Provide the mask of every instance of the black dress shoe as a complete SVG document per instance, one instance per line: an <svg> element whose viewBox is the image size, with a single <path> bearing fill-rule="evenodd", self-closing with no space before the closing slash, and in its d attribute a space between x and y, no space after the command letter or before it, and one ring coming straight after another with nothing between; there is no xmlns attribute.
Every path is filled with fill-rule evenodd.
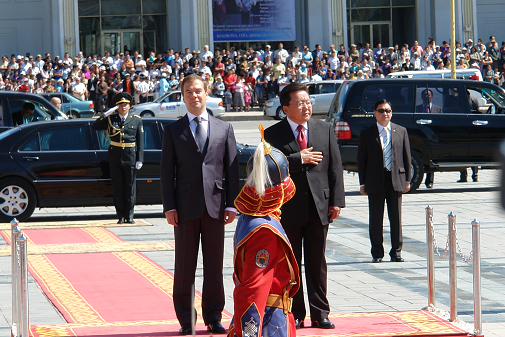
<svg viewBox="0 0 505 337"><path fill-rule="evenodd" d="M207 324L207 330L212 333L215 334L226 334L226 330L223 325L219 322L215 322Z"/></svg>
<svg viewBox="0 0 505 337"><path fill-rule="evenodd" d="M456 182L459 183L465 183L468 181L466 180L468 179L464 178L465 179L461 178Z"/></svg>
<svg viewBox="0 0 505 337"><path fill-rule="evenodd" d="M135 221L132 219L128 219L124 221L126 222L125 223L131 224L135 224Z"/></svg>
<svg viewBox="0 0 505 337"><path fill-rule="evenodd" d="M373 258L372 261L372 263L381 263L382 262L382 258Z"/></svg>
<svg viewBox="0 0 505 337"><path fill-rule="evenodd" d="M432 183L428 183L427 185L426 183L426 188L430 189L434 186L433 185Z"/></svg>
<svg viewBox="0 0 505 337"><path fill-rule="evenodd" d="M472 181L474 182L478 182L478 177L472 177Z"/></svg>
<svg viewBox="0 0 505 337"><path fill-rule="evenodd" d="M404 262L404 259L401 257L391 257L391 262Z"/></svg>
<svg viewBox="0 0 505 337"><path fill-rule="evenodd" d="M304 328L304 320L299 319L295 319L295 325L296 329L299 329Z"/></svg>
<svg viewBox="0 0 505 337"><path fill-rule="evenodd" d="M191 327L189 326L184 326L179 329L179 334L182 335L192 335L193 332Z"/></svg>
<svg viewBox="0 0 505 337"><path fill-rule="evenodd" d="M124 218L119 218L117 222L117 224L123 224L124 222Z"/></svg>
<svg viewBox="0 0 505 337"><path fill-rule="evenodd" d="M335 327L335 326L328 318L324 318L324 319L317 321L312 321L312 328L329 329L334 329Z"/></svg>

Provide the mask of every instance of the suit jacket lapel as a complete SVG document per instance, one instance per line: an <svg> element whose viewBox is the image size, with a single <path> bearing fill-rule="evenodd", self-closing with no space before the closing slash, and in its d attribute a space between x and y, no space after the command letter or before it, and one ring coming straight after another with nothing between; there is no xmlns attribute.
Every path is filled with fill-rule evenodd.
<svg viewBox="0 0 505 337"><path fill-rule="evenodd" d="M214 118L209 114L208 117L208 125L207 136L208 134L207 141L207 145L204 154L205 155L210 152L210 148L214 142L213 141L216 135L215 134L215 128L216 126Z"/></svg>
<svg viewBox="0 0 505 337"><path fill-rule="evenodd" d="M292 152L292 153L299 152L300 152L300 148L296 139L294 136L293 132L289 123L286 117L282 122L285 130L284 134L286 135L286 142L290 148Z"/></svg>
<svg viewBox="0 0 505 337"><path fill-rule="evenodd" d="M308 131L306 134L308 138L307 147L311 148L314 144L318 144L319 143L317 140L318 133L315 127L315 125L312 121L312 119L309 119L308 124L307 122ZM298 144L297 140L296 143Z"/></svg>
<svg viewBox="0 0 505 337"><path fill-rule="evenodd" d="M391 124L391 142L393 158L394 158L395 150L395 149L398 145L398 141L400 141L396 138L398 138L397 125L392 123Z"/></svg>
<svg viewBox="0 0 505 337"><path fill-rule="evenodd" d="M379 132L376 124L375 126L374 124L372 132L373 143L377 146L378 146L378 150L382 153L383 151L381 142Z"/></svg>
<svg viewBox="0 0 505 337"><path fill-rule="evenodd" d="M187 114L182 118L181 138L184 142L189 144L194 150L198 152L198 147L190 129L189 118Z"/></svg>

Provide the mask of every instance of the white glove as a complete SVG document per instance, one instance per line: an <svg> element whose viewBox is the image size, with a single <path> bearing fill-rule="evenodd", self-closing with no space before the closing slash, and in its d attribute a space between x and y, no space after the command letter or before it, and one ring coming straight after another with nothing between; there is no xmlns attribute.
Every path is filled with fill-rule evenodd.
<svg viewBox="0 0 505 337"><path fill-rule="evenodd" d="M103 116L106 117L107 117L114 113L118 108L118 106L114 106L116 107L111 108L104 113Z"/></svg>
<svg viewBox="0 0 505 337"><path fill-rule="evenodd" d="M143 164L142 162L138 161L137 161L135 165L136 170L140 170L142 168Z"/></svg>

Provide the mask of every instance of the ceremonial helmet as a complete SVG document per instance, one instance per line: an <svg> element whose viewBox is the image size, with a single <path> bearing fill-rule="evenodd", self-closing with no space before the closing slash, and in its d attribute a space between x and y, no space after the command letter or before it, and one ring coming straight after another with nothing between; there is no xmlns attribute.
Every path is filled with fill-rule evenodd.
<svg viewBox="0 0 505 337"><path fill-rule="evenodd" d="M294 196L296 189L294 184L289 175L289 163L285 155L279 150L273 147L263 137L264 129L260 126L262 140L257 147L255 153L249 160L247 166L248 177L244 186L235 201L235 206L240 213L255 216L265 216L270 215L279 218L281 206L287 202Z"/></svg>

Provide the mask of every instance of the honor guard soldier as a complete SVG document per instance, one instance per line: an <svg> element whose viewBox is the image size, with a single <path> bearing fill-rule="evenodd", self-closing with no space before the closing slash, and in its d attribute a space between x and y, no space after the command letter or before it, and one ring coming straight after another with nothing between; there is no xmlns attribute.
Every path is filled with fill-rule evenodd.
<svg viewBox="0 0 505 337"><path fill-rule="evenodd" d="M269 336L296 337L296 325L291 310L292 299L299 289L300 281L299 268L287 236L280 222L280 208L294 196L296 189L290 177L288 160L283 153L263 140L250 160L247 167L249 174L245 185L235 201L235 206L240 214L234 238L234 317L227 337L252 337Z"/></svg>
<svg viewBox="0 0 505 337"><path fill-rule="evenodd" d="M144 140L144 134L142 120L139 116L129 113L131 107L132 97L126 93L118 93L115 98L116 106L106 112L94 122L95 129L106 130L110 139L109 154L109 158L110 174L112 179L114 203L118 219L118 224L127 223L134 224L134 208L136 196L136 177L137 171L141 169L143 162Z"/></svg>

